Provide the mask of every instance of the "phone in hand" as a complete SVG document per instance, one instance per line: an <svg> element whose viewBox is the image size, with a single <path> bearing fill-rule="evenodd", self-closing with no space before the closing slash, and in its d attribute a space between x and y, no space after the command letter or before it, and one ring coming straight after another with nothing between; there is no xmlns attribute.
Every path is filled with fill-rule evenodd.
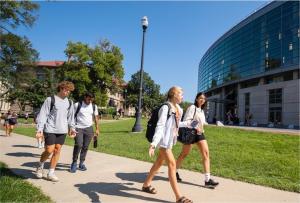
<svg viewBox="0 0 300 203"><path fill-rule="evenodd" d="M191 122L191 126L192 128L196 128L199 123L199 122L195 120Z"/></svg>
<svg viewBox="0 0 300 203"><path fill-rule="evenodd" d="M98 144L97 143L97 136L94 136L93 139L93 147L96 148L97 148Z"/></svg>

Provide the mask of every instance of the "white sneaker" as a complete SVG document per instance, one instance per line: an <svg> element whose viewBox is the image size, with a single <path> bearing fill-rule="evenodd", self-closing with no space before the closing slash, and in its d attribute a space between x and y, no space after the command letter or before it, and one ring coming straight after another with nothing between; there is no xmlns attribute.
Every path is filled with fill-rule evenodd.
<svg viewBox="0 0 300 203"><path fill-rule="evenodd" d="M44 178L43 177L43 168L39 166L38 166L36 170L36 177L40 179Z"/></svg>
<svg viewBox="0 0 300 203"><path fill-rule="evenodd" d="M54 173L50 175L48 172L47 179L54 182L58 182L60 180L58 178Z"/></svg>
<svg viewBox="0 0 300 203"><path fill-rule="evenodd" d="M45 142L44 143L43 141L41 145L43 149L45 146Z"/></svg>
<svg viewBox="0 0 300 203"><path fill-rule="evenodd" d="M38 147L39 149L43 148L41 143L40 145L39 143Z"/></svg>

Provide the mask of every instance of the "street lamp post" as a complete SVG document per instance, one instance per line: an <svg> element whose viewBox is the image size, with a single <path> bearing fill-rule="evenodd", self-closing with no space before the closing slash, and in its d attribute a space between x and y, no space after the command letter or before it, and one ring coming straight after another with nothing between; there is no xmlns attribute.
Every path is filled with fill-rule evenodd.
<svg viewBox="0 0 300 203"><path fill-rule="evenodd" d="M134 125L132 129L132 132L140 132L142 131L141 122L141 117L142 113L141 106L142 93L143 79L143 67L144 49L144 42L146 30L148 26L148 20L146 16L144 16L141 21L142 21L143 34L142 45L141 65L140 70L140 86L139 91L138 104L138 108L136 114L136 120Z"/></svg>

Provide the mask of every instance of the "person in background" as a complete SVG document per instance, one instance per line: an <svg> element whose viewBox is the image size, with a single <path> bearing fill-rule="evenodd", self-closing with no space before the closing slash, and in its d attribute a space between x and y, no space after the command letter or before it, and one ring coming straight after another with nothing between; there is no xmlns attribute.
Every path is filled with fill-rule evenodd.
<svg viewBox="0 0 300 203"><path fill-rule="evenodd" d="M17 115L14 111L11 115L10 111L9 111L6 118L6 136L11 136L11 134L14 128L17 123Z"/></svg>
<svg viewBox="0 0 300 203"><path fill-rule="evenodd" d="M29 113L28 115L27 111L24 115L25 120L25 124L28 124Z"/></svg>
<svg viewBox="0 0 300 203"><path fill-rule="evenodd" d="M5 129L5 136L7 137L9 133L9 129L10 127L8 121L11 117L12 115L10 110L9 110L4 117L4 124L3 125Z"/></svg>

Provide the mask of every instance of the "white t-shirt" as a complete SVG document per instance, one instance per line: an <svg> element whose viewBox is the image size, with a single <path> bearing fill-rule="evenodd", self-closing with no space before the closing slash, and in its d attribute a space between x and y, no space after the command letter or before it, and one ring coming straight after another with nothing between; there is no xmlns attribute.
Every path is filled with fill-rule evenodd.
<svg viewBox="0 0 300 203"><path fill-rule="evenodd" d="M77 115L77 120L75 117L76 127L77 128L85 128L89 127L93 125L93 117L94 119L93 112L93 106L91 102L88 106L84 101L83 101L80 109ZM78 105L78 101L74 106L74 115L77 110ZM95 116L98 116L98 109L96 104L95 107L95 113L94 111Z"/></svg>
<svg viewBox="0 0 300 203"><path fill-rule="evenodd" d="M200 127L202 132L204 133L204 125L206 125L208 124L206 120L204 111L199 107L199 108L194 105L192 105L188 107L184 116L183 121L191 120L193 119L199 122L198 126L196 127L198 128ZM193 117L194 115L195 112L195 117ZM195 111L196 109L196 113Z"/></svg>

